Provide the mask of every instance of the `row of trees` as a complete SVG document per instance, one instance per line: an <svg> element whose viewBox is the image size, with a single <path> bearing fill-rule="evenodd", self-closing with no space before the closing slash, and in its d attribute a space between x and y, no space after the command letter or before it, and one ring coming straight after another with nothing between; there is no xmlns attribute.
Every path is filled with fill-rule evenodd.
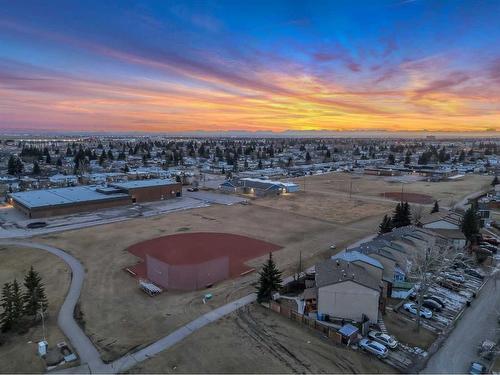
<svg viewBox="0 0 500 375"><path fill-rule="evenodd" d="M12 282L8 282L3 285L0 305L2 309L0 315L0 327L3 332L25 328L27 326L25 318L35 321L38 313L46 311L48 305L43 283L40 275L36 272L32 266L24 278L23 287L24 285L24 292L21 288L21 286L16 279Z"/></svg>

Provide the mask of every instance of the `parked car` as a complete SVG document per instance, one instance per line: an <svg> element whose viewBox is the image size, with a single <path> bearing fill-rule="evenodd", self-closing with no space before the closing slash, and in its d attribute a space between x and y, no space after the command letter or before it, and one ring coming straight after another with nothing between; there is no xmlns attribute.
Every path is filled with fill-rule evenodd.
<svg viewBox="0 0 500 375"><path fill-rule="evenodd" d="M362 349L367 351L375 355L380 358L386 358L388 355L388 350L384 345L379 343L375 341L364 338L364 339L360 340L359 345Z"/></svg>
<svg viewBox="0 0 500 375"><path fill-rule="evenodd" d="M471 362L471 364L469 368L469 374L474 375L481 374L485 374L487 370L485 366L482 363L478 362Z"/></svg>
<svg viewBox="0 0 500 375"><path fill-rule="evenodd" d="M192 188L188 188L187 191L192 192L196 192L200 190L196 187L190 187Z"/></svg>
<svg viewBox="0 0 500 375"><path fill-rule="evenodd" d="M483 275L477 271L473 269L468 269L464 271L464 273L475 278L482 280L484 279L484 275Z"/></svg>
<svg viewBox="0 0 500 375"><path fill-rule="evenodd" d="M498 247L494 245L481 243L480 246L482 248L490 251L494 254L496 254L498 249Z"/></svg>
<svg viewBox="0 0 500 375"><path fill-rule="evenodd" d="M441 308L444 308L446 306L442 299L434 295L425 295L423 299L432 300L440 305Z"/></svg>
<svg viewBox="0 0 500 375"><path fill-rule="evenodd" d="M460 290L461 284L458 282L454 281L450 279L439 277L437 280L438 285L439 285L446 288L451 290L456 291Z"/></svg>
<svg viewBox="0 0 500 375"><path fill-rule="evenodd" d="M456 273L446 273L444 274L447 279L460 283L466 282L464 276Z"/></svg>
<svg viewBox="0 0 500 375"><path fill-rule="evenodd" d="M433 311L440 312L442 309L441 305L437 302L431 299L424 299L422 305L423 306Z"/></svg>
<svg viewBox="0 0 500 375"><path fill-rule="evenodd" d="M403 305L403 306L405 310L415 315L417 315L417 305L414 303L407 303ZM420 310L420 316L426 318L426 319L430 319L431 318L433 314L432 313L428 308L424 307L423 306Z"/></svg>
<svg viewBox="0 0 500 375"><path fill-rule="evenodd" d="M496 239L492 237L486 236L483 235L482 241L494 245L500 245L500 242Z"/></svg>
<svg viewBox="0 0 500 375"><path fill-rule="evenodd" d="M43 228L47 226L47 223L45 222L32 222L28 224L27 223L27 228L30 229L34 229Z"/></svg>
<svg viewBox="0 0 500 375"><path fill-rule="evenodd" d="M424 300L431 300L437 303L442 308L446 307L445 306L444 302L438 297L433 295L427 294L426 293L423 297ZM417 293L416 292L412 292L408 297L410 300L415 301L417 297Z"/></svg>
<svg viewBox="0 0 500 375"><path fill-rule="evenodd" d="M398 346L398 341L396 340L391 336L378 331L373 331L368 332L368 337L373 340L378 342L389 348L394 349Z"/></svg>

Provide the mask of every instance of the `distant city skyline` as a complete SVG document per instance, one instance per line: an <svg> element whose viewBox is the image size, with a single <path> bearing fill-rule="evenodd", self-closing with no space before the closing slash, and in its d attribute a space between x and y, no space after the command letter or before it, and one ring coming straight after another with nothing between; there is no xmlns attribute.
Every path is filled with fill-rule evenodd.
<svg viewBox="0 0 500 375"><path fill-rule="evenodd" d="M111 132L304 132L315 131L459 132L478 133L500 130L500 31L498 27L499 1L437 1L415 0L367 1L291 1L185 1L179 2L135 1L27 1L3 2L0 15L0 131Z"/></svg>

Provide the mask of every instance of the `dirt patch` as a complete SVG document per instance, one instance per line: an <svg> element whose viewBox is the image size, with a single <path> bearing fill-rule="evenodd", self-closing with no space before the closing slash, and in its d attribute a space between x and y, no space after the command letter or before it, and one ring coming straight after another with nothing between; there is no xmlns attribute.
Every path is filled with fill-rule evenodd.
<svg viewBox="0 0 500 375"><path fill-rule="evenodd" d="M401 201L405 202L423 204L430 204L434 202L434 199L430 196L426 194L413 193L405 192L386 192L379 194L385 198L386 198L401 202Z"/></svg>
<svg viewBox="0 0 500 375"><path fill-rule="evenodd" d="M244 236L226 233L193 233L169 235L146 241L133 245L126 250L145 261L146 255L172 266L187 265L196 265L224 258L228 259L230 277L237 277L251 269L244 264L249 260L281 249L281 247L271 243ZM140 277L144 277L146 273L146 268L143 262L130 269Z"/></svg>
<svg viewBox="0 0 500 375"><path fill-rule="evenodd" d="M172 348L133 368L133 373L198 373L202 372L207 373L396 373L394 369L367 354L334 344L318 332L298 324L258 305L252 304L194 333ZM201 355L192 355L197 352Z"/></svg>
<svg viewBox="0 0 500 375"><path fill-rule="evenodd" d="M63 341L69 342L57 325L57 317L58 311L63 302L69 286L71 277L70 271L64 262L55 256L44 251L25 248L6 246L0 246L0 285L17 279L21 284L27 271L33 265L40 274L44 283L49 305L45 320L46 336L50 349L54 347L58 342ZM41 324L37 324L24 334L9 333L5 334L0 333L3 344L0 347L0 373L45 373L44 361L37 356L37 343L43 339L43 330Z"/></svg>
<svg viewBox="0 0 500 375"><path fill-rule="evenodd" d="M417 346L423 349L427 350L430 346L437 338L436 334L422 327L416 333L415 327L415 323L401 314L396 313L392 311L388 311L384 317L384 322L389 334L393 335L401 342L411 346Z"/></svg>

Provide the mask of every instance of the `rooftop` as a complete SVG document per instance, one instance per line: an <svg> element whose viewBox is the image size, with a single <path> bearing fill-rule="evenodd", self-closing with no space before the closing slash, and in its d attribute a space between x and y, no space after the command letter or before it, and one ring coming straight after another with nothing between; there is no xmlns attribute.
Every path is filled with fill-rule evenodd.
<svg viewBox="0 0 500 375"><path fill-rule="evenodd" d="M366 255L358 251L353 250L355 251L343 251L331 257L331 259L342 259L348 262L353 262L358 261L366 263L378 268L383 269L383 265L377 260Z"/></svg>
<svg viewBox="0 0 500 375"><path fill-rule="evenodd" d="M334 259L329 259L316 265L316 286L319 288L324 286L331 285L348 281L352 281L364 286L379 291L380 280L376 279L367 272L365 268L356 264L340 259L332 260Z"/></svg>
<svg viewBox="0 0 500 375"><path fill-rule="evenodd" d="M171 179L147 179L143 180L137 180L115 183L109 185L122 189L131 189L151 187L166 186L178 183Z"/></svg>
<svg viewBox="0 0 500 375"><path fill-rule="evenodd" d="M64 205L80 203L91 201L97 201L128 197L128 195L123 193L105 194L98 192L96 186L79 186L73 187L50 189L36 190L13 193L9 195L17 202L28 208L38 208L52 206Z"/></svg>

